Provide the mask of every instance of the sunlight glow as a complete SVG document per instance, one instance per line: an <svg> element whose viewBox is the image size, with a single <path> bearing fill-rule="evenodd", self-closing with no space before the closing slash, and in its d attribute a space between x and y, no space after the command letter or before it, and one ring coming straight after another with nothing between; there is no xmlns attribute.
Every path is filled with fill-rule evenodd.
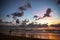
<svg viewBox="0 0 60 40"><path fill-rule="evenodd" d="M39 21L35 21L39 24L39 23L44 24L49 24L47 25L55 24L59 23L59 21L53 18L49 17L47 18L46 16L46 18L38 20Z"/></svg>

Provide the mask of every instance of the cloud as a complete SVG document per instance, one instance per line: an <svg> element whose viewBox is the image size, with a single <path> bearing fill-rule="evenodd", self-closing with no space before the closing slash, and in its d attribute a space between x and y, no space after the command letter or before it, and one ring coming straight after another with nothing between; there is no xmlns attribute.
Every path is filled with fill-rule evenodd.
<svg viewBox="0 0 60 40"><path fill-rule="evenodd" d="M32 8L30 3L27 3L27 4L18 8L20 10L24 11L28 9L28 8Z"/></svg>
<svg viewBox="0 0 60 40"><path fill-rule="evenodd" d="M11 17L15 20L16 20L16 16Z"/></svg>
<svg viewBox="0 0 60 40"><path fill-rule="evenodd" d="M52 8L48 8L46 12L46 14L44 14L43 18L46 17L50 17L50 14L52 10L50 9Z"/></svg>
<svg viewBox="0 0 60 40"><path fill-rule="evenodd" d="M20 10L24 11L28 9L28 8L32 8L31 3L30 5L29 0L26 1L28 2L24 5L18 8Z"/></svg>
<svg viewBox="0 0 60 40"><path fill-rule="evenodd" d="M26 5L19 7L18 9L23 11L26 10Z"/></svg>
<svg viewBox="0 0 60 40"><path fill-rule="evenodd" d="M43 19L43 17L37 17L39 18L35 19L36 20Z"/></svg>
<svg viewBox="0 0 60 40"><path fill-rule="evenodd" d="M37 18L40 17L36 15L32 18Z"/></svg>
<svg viewBox="0 0 60 40"><path fill-rule="evenodd" d="M60 4L60 0L58 0L57 3L58 4Z"/></svg>
<svg viewBox="0 0 60 40"><path fill-rule="evenodd" d="M18 13L16 12L11 14L13 19L16 20L17 17L22 17L24 14L23 10L22 12Z"/></svg>
<svg viewBox="0 0 60 40"><path fill-rule="evenodd" d="M49 8L45 11L47 12L41 17L35 15L34 18L37 18L34 20L37 20L42 19L46 17L51 17L50 14L52 12L51 8Z"/></svg>
<svg viewBox="0 0 60 40"><path fill-rule="evenodd" d="M23 10L21 13L12 13L13 16L20 17L24 15L24 14Z"/></svg>
<svg viewBox="0 0 60 40"><path fill-rule="evenodd" d="M26 7L28 8L32 8L31 4L29 3L27 3Z"/></svg>
<svg viewBox="0 0 60 40"><path fill-rule="evenodd" d="M36 19L34 20L39 20L40 19L39 16L35 15L32 17Z"/></svg>
<svg viewBox="0 0 60 40"><path fill-rule="evenodd" d="M10 15L6 15L6 17L10 17Z"/></svg>
<svg viewBox="0 0 60 40"><path fill-rule="evenodd" d="M16 21L16 23L19 23L20 22L18 18Z"/></svg>

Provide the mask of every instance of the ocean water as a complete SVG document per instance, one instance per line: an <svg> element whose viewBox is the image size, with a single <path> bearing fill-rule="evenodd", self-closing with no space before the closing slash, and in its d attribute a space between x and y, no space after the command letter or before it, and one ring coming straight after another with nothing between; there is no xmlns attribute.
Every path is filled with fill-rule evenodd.
<svg viewBox="0 0 60 40"><path fill-rule="evenodd" d="M53 39L60 40L60 29L51 27L52 28L47 27L43 28L45 27L39 28L41 27L36 28L38 27L34 28L36 27L27 27L15 26L4 26L0 27L0 33L3 33L7 35L20 36L28 37L32 38L36 38L49 39ZM12 30L10 35L9 29L10 30Z"/></svg>

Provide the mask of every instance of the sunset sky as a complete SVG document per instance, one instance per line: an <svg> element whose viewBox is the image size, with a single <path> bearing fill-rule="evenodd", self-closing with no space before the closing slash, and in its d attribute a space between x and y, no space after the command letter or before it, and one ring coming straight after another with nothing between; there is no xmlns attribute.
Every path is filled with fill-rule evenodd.
<svg viewBox="0 0 60 40"><path fill-rule="evenodd" d="M28 20L29 18L30 22L34 21L40 23L44 24L45 23L51 24L60 22L60 5L57 5L57 0L29 0L31 4L32 8L30 8L24 11L24 15L20 18L19 19L23 20L27 18ZM6 20L10 21L14 19L11 17L10 18L6 17L7 14L11 14L19 10L18 9L18 8L23 5L25 5L26 1L27 0L0 0L0 5L1 3L0 8L0 19ZM50 15L51 15L51 17L47 17L39 20L37 21L34 20L33 17L34 15L38 15L39 17L43 17L43 15L47 12L45 11L49 8L51 8L52 11Z"/></svg>

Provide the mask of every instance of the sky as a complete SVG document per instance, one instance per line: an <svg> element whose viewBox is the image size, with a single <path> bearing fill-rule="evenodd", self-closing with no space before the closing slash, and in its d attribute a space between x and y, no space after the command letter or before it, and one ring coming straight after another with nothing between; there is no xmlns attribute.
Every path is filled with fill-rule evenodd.
<svg viewBox="0 0 60 40"><path fill-rule="evenodd" d="M53 21L51 20L55 21L56 20L60 22L60 5L57 5L57 0L29 0L31 4L32 8L30 8L24 11L24 15L21 17L18 18L21 20L23 20L27 18L28 19L30 19L30 21L34 21L33 16L35 15L39 15L37 16L41 17L45 14L47 9L50 8L51 8L52 11L51 14L52 17L46 18L48 19L41 19L36 22L41 22L42 24L42 20L45 24L44 20L47 22L50 22L45 20L48 20ZM14 19L11 17L10 18L5 16L8 14L11 14L19 10L17 9L21 6L25 5L26 4L26 0L0 0L0 19L6 20L10 21Z"/></svg>

